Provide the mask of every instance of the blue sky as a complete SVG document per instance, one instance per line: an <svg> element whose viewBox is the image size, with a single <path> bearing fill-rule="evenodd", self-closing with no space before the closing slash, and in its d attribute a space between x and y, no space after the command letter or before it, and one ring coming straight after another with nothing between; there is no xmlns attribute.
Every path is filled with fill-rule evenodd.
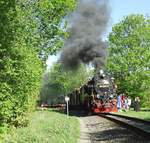
<svg viewBox="0 0 150 143"><path fill-rule="evenodd" d="M108 31L106 32L106 36L107 36L109 32L110 32L113 25L117 23L121 20L122 20L124 16L126 16L130 14L138 14L149 15L150 17L150 0L110 0L110 4L111 12L110 22L108 27ZM53 63L54 62L56 61L58 56L50 56L47 62L48 67L50 67Z"/></svg>
<svg viewBox="0 0 150 143"><path fill-rule="evenodd" d="M111 12L111 16L112 24L114 24L120 21L123 17L124 16L131 14L134 14L132 13L137 14L137 13L139 14L150 15L150 0L110 0Z"/></svg>

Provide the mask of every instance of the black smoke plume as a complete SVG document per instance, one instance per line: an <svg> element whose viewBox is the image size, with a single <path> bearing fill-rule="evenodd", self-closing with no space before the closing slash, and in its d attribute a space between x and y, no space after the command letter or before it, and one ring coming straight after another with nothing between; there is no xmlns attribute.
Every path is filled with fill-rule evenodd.
<svg viewBox="0 0 150 143"><path fill-rule="evenodd" d="M89 64L88 63L92 62L95 66L97 68L103 67L105 63L106 53L106 49L107 45L106 44L102 39L103 34L106 30L109 19L109 7L108 0L81 0L78 6L76 11L70 16L69 21L70 28L68 29L70 34L70 35L69 39L65 42L63 50L61 55L61 59L65 65L65 66L70 68L74 68L79 67L77 66L81 63Z"/></svg>

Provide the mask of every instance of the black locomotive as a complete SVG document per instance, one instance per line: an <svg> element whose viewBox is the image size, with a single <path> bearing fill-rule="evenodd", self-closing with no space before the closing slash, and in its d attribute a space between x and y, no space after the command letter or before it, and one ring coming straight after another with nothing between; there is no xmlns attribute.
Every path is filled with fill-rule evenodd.
<svg viewBox="0 0 150 143"><path fill-rule="evenodd" d="M92 79L89 79L89 81L78 89L77 89L67 96L71 97L70 98L70 100L69 105L71 109L80 108L78 109L82 108L87 113L91 113L110 112L117 112L117 101L115 93L116 93L116 87L114 81L114 79L107 74L104 74L102 70L100 72L95 75Z"/></svg>

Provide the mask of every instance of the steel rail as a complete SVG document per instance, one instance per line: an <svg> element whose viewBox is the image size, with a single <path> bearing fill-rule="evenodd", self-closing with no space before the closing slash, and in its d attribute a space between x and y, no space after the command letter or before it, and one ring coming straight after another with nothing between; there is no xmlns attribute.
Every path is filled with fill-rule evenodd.
<svg viewBox="0 0 150 143"><path fill-rule="evenodd" d="M135 117L128 116L122 115L111 113L105 113L105 114L114 116L121 117L126 119L130 119L138 122L143 122L150 125L150 121L148 120L146 120Z"/></svg>
<svg viewBox="0 0 150 143"><path fill-rule="evenodd" d="M101 113L97 115L110 120L127 128L132 129L130 130L134 131L143 137L144 137L150 140L150 122L145 120L140 119L132 117L125 116L121 115L119 115L108 113Z"/></svg>

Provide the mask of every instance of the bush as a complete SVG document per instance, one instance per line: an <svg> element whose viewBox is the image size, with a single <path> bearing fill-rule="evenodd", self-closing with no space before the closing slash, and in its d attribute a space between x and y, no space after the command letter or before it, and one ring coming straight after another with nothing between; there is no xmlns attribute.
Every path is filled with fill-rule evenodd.
<svg viewBox="0 0 150 143"><path fill-rule="evenodd" d="M37 95L38 95L40 79L42 70L42 65L37 53L33 47L33 43L30 42L30 45L26 40L26 34L24 30L23 32L24 27L22 27L20 22L17 16L18 16L15 0L8 0L4 1L1 1L0 6L0 58L1 56L0 63L0 120L1 132L5 132L6 124L15 126L26 125L30 111L32 111L34 106Z"/></svg>
<svg viewBox="0 0 150 143"><path fill-rule="evenodd" d="M39 87L40 80L40 76L42 71L42 68L40 60L39 60L34 52L34 51L25 48L21 48L18 50L16 50L15 54L15 58L12 57L12 54L9 58L9 66L4 69L6 70L0 74L3 74L3 79L0 85L1 92L0 95L0 100L2 104L0 104L0 117L1 123L6 123L13 124L16 126L23 124L25 124L27 120L27 116L30 111L33 110L34 105L37 98Z"/></svg>

